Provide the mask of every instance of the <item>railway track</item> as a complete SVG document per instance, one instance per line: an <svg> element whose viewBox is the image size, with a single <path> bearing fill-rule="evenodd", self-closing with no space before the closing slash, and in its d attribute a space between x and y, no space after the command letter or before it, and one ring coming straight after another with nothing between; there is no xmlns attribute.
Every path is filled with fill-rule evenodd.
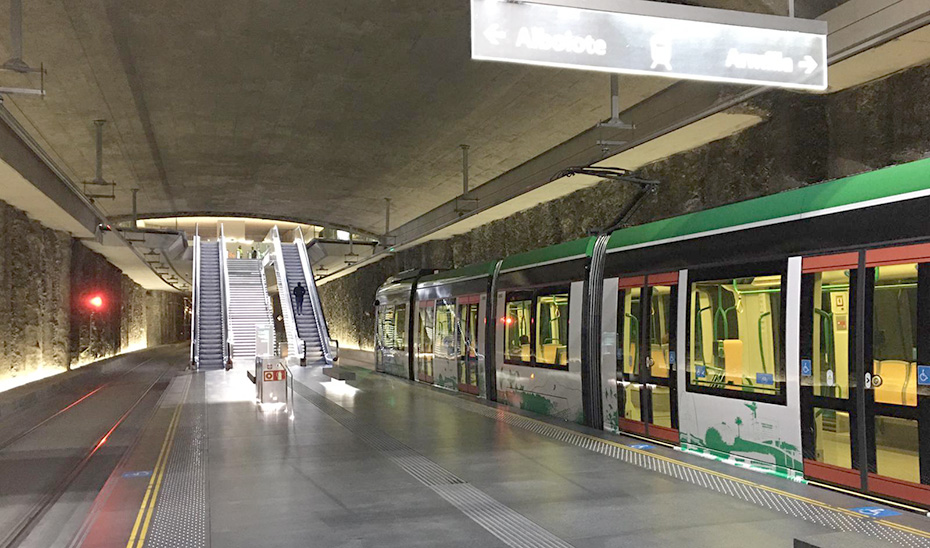
<svg viewBox="0 0 930 548"><path fill-rule="evenodd" d="M170 373L179 369L179 362L160 353L118 374L30 428L0 443L0 459L20 442L29 443L30 437L40 433L46 428L67 421L76 410L92 402L100 401L132 373L153 362L164 361L163 365L154 367L144 380L135 381L127 384L134 387L133 397L120 409L121 413L115 419L111 418L96 430L97 434L87 439L80 447L76 446L70 457L79 459L74 465L59 471L49 486L29 508L10 523L0 523L5 532L0 541L0 548L12 548L22 545L43 518L101 451L120 426L124 424L133 412L140 408L153 391L168 385L164 381ZM152 400L151 410L156 408Z"/></svg>

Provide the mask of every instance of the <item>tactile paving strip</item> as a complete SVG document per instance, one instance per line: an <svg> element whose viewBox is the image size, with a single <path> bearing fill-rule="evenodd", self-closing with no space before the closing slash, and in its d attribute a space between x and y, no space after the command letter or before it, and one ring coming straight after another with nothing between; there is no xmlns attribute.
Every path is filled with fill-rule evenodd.
<svg viewBox="0 0 930 548"><path fill-rule="evenodd" d="M917 548L930 548L930 538L907 532L857 514L777 492L749 482L744 482L681 463L615 444L501 409L439 393L424 387L431 396L456 407L553 439L605 455L642 468L697 485L753 504L838 531L857 533L903 546Z"/></svg>
<svg viewBox="0 0 930 548"><path fill-rule="evenodd" d="M348 411L298 381L295 385L295 391L332 418L341 424L367 444L381 452L406 472L432 490L502 542L513 548L571 548L571 545L512 509L506 506L381 430L367 424Z"/></svg>
<svg viewBox="0 0 930 548"><path fill-rule="evenodd" d="M145 548L203 548L207 547L206 462L206 429L203 403L187 402L183 408L170 455L169 455L154 512L152 524L144 544Z"/></svg>

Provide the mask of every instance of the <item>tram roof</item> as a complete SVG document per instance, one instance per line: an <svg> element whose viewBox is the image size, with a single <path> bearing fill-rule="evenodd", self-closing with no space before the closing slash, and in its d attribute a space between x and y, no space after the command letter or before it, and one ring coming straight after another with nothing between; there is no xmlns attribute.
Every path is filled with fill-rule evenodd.
<svg viewBox="0 0 930 548"><path fill-rule="evenodd" d="M766 196L618 230L612 233L607 246L608 252L649 246L743 229L799 220L810 217L916 197L917 193L930 194L930 158L838 179Z"/></svg>
<svg viewBox="0 0 930 548"><path fill-rule="evenodd" d="M470 265L454 269L442 271L434 274L425 276L419 280L421 284L427 284L432 282L447 281L454 281L460 279L466 279L489 276L493 275L497 260L488 262Z"/></svg>
<svg viewBox="0 0 930 548"><path fill-rule="evenodd" d="M501 271L514 270L589 256L595 239L591 237L587 237L518 254L505 258L501 266Z"/></svg>

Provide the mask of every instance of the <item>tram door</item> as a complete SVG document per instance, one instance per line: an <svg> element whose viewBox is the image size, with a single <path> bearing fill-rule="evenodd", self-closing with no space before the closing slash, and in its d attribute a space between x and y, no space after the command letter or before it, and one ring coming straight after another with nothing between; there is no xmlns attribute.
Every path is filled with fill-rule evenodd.
<svg viewBox="0 0 930 548"><path fill-rule="evenodd" d="M433 362L434 343L435 311L435 301L431 300L429 301L422 301L418 302L417 332L416 365L417 379L423 382L432 383L434 379Z"/></svg>
<svg viewBox="0 0 930 548"><path fill-rule="evenodd" d="M458 391L479 395L479 372L478 343L479 296L458 297L459 345L458 372Z"/></svg>
<svg viewBox="0 0 930 548"><path fill-rule="evenodd" d="M930 364L930 245L918 245L808 258L803 261L800 371L804 468L807 477L930 507L930 368L920 364ZM860 271L860 259L866 268Z"/></svg>
<svg viewBox="0 0 930 548"><path fill-rule="evenodd" d="M662 274L619 279L617 363L619 426L622 430L672 442L678 444L677 385L675 371L676 358L677 296L678 273Z"/></svg>

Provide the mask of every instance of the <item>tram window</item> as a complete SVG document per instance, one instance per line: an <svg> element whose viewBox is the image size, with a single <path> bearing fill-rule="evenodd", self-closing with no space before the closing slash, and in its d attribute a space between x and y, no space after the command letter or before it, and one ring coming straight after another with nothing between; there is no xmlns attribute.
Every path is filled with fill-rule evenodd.
<svg viewBox="0 0 930 548"><path fill-rule="evenodd" d="M690 386L719 389L722 394L749 394L780 395L784 385L784 367L781 338L781 274L752 277L694 282L691 289L690 336Z"/></svg>
<svg viewBox="0 0 930 548"><path fill-rule="evenodd" d="M477 356L478 333L478 304L473 303L471 304L461 304L458 306L459 314L459 358L473 358Z"/></svg>
<svg viewBox="0 0 930 548"><path fill-rule="evenodd" d="M419 316L418 320L419 324L419 334L418 338L419 348L419 352L423 354L431 354L433 350L434 311L433 306L419 306Z"/></svg>
<svg viewBox="0 0 930 548"><path fill-rule="evenodd" d="M850 416L848 412L830 409L814 407L815 459L816 461L848 469L852 468L851 451Z"/></svg>
<svg viewBox="0 0 930 548"><path fill-rule="evenodd" d="M919 455L918 422L914 420L887 416L875 416L875 438L877 473L882 476L891 477L920 484L919 463Z"/></svg>
<svg viewBox="0 0 930 548"><path fill-rule="evenodd" d="M566 366L568 362L567 354L568 344L568 325L569 309L568 305L569 297L568 293L558 293L560 294L541 295L537 298L536 319L536 362L542 364Z"/></svg>
<svg viewBox="0 0 930 548"><path fill-rule="evenodd" d="M505 333L504 338L506 343L505 352L505 362L518 364L522 363L529 364L532 360L530 339L531 329L531 320L533 312L533 303L532 298L525 298L521 298L507 301L504 322Z"/></svg>
<svg viewBox="0 0 930 548"><path fill-rule="evenodd" d="M395 307L394 316L395 327L394 328L395 335L394 340L394 348L400 350L407 350L407 323L408 319L407 314L407 305L399 305Z"/></svg>
<svg viewBox="0 0 930 548"><path fill-rule="evenodd" d="M618 364L618 372L624 373L628 375L639 375L639 352L641 322L640 315L640 308L641 288L635 287L621 290L620 306L618 312L618 324L619 328L617 352Z"/></svg>
<svg viewBox="0 0 930 548"><path fill-rule="evenodd" d="M917 263L876 267L875 272L875 287L873 299L873 324L872 345L873 373L882 379L881 384L875 387L875 402L908 406L917 406Z"/></svg>
<svg viewBox="0 0 930 548"><path fill-rule="evenodd" d="M814 273L813 333L812 382L815 395L841 399L849 399L849 347L850 325L850 279L848 270L839 270Z"/></svg>
<svg viewBox="0 0 930 548"><path fill-rule="evenodd" d="M394 328L395 322L394 306L388 305L381 308L379 327L380 340L383 347L389 349L394 348L395 338Z"/></svg>
<svg viewBox="0 0 930 548"><path fill-rule="evenodd" d="M448 358L452 358L456 357L456 345L455 306L454 301L437 301L436 312L436 323L434 347L434 351L436 355Z"/></svg>

